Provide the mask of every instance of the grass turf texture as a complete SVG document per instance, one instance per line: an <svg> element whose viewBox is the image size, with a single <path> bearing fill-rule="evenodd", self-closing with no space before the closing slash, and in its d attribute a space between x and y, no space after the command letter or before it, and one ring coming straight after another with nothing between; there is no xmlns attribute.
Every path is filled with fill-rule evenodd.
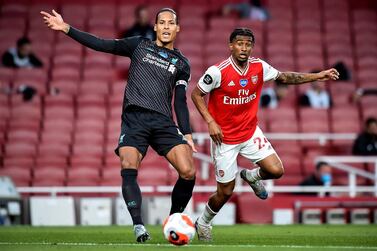
<svg viewBox="0 0 377 251"><path fill-rule="evenodd" d="M360 226L356 225L334 226L327 225L317 226L301 225L283 226L261 225L236 225L234 226L215 226L213 230L214 241L209 244L198 242L197 237L189 246L179 247L171 246L164 239L161 226L147 226L153 239L146 244L136 244L131 226L91 227L28 227L24 226L12 227L0 227L0 250L4 251L13 250L28 251L59 250L124 250L130 251L139 250L145 251L154 250L202 250L224 250L228 251L243 250L317 250L377 250L377 225Z"/></svg>

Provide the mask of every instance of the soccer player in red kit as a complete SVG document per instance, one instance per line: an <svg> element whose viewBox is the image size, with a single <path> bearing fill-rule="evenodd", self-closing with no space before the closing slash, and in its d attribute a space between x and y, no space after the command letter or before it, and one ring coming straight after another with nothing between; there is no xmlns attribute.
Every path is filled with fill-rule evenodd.
<svg viewBox="0 0 377 251"><path fill-rule="evenodd" d="M209 199L204 211L195 223L199 240L212 241L211 226L212 220L231 196L235 185L235 179L238 171L236 159L239 153L260 167L251 170L241 170L240 175L251 187L259 198L266 199L268 194L261 180L270 179L278 179L283 175L284 169L280 159L258 126L257 111L263 83L271 80L275 80L284 84L298 84L315 81L338 80L339 74L334 68L316 73L280 72L262 60L250 57L255 41L253 32L246 28L237 28L230 34L229 47L232 55L225 60L209 68L201 78L192 93L192 99L203 118L207 122L211 140L211 154L216 168L217 191ZM208 109L203 97L210 93Z"/></svg>

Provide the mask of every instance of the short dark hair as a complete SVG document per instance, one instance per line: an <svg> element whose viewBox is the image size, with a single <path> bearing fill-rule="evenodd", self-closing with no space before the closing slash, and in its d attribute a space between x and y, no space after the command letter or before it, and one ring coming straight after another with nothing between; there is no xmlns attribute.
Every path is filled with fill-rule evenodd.
<svg viewBox="0 0 377 251"><path fill-rule="evenodd" d="M22 37L18 39L17 42L17 47L20 47L26 44L31 44L31 41L26 37Z"/></svg>
<svg viewBox="0 0 377 251"><path fill-rule="evenodd" d="M238 35L243 36L248 36L252 38L252 42L253 44L255 43L255 39L254 34L250 29L241 27L243 28L235 28L231 34L229 38L229 42L232 43L233 41Z"/></svg>
<svg viewBox="0 0 377 251"><path fill-rule="evenodd" d="M175 11L171 8L164 8L160 9L157 13L155 17L155 24L157 24L159 14L163 12L170 12L175 15L175 17L176 21L175 19L177 26L179 23L178 16L176 12L177 11Z"/></svg>
<svg viewBox="0 0 377 251"><path fill-rule="evenodd" d="M321 161L316 164L316 168L317 172L322 166L328 165L328 163L323 161Z"/></svg>
<svg viewBox="0 0 377 251"><path fill-rule="evenodd" d="M368 117L365 122L365 126L368 127L371 125L369 124L377 123L377 122L376 118L372 117Z"/></svg>

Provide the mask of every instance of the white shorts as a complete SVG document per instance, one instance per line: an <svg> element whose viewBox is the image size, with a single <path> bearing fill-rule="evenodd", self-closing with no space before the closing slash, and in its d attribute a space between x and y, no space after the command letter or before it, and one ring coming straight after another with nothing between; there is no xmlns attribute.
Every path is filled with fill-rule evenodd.
<svg viewBox="0 0 377 251"><path fill-rule="evenodd" d="M238 144L231 145L222 143L221 145L215 145L211 140L211 154L215 167L215 173L217 182L222 183L227 183L235 179L238 171L237 162L237 158L238 154L240 154L252 162L256 163L271 155L276 153L272 146L263 133L261 129L257 127L252 137L248 140L242 143Z"/></svg>

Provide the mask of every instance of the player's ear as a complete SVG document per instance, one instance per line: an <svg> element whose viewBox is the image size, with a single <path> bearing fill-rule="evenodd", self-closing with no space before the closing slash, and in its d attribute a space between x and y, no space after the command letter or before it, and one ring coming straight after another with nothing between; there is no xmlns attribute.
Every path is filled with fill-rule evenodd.
<svg viewBox="0 0 377 251"><path fill-rule="evenodd" d="M180 32L180 25L177 25L177 30L175 31Z"/></svg>
<svg viewBox="0 0 377 251"><path fill-rule="evenodd" d="M232 51L233 49L233 43L229 43L228 45L230 50Z"/></svg>
<svg viewBox="0 0 377 251"><path fill-rule="evenodd" d="M154 24L154 29L155 33L157 30L157 26L158 25Z"/></svg>

